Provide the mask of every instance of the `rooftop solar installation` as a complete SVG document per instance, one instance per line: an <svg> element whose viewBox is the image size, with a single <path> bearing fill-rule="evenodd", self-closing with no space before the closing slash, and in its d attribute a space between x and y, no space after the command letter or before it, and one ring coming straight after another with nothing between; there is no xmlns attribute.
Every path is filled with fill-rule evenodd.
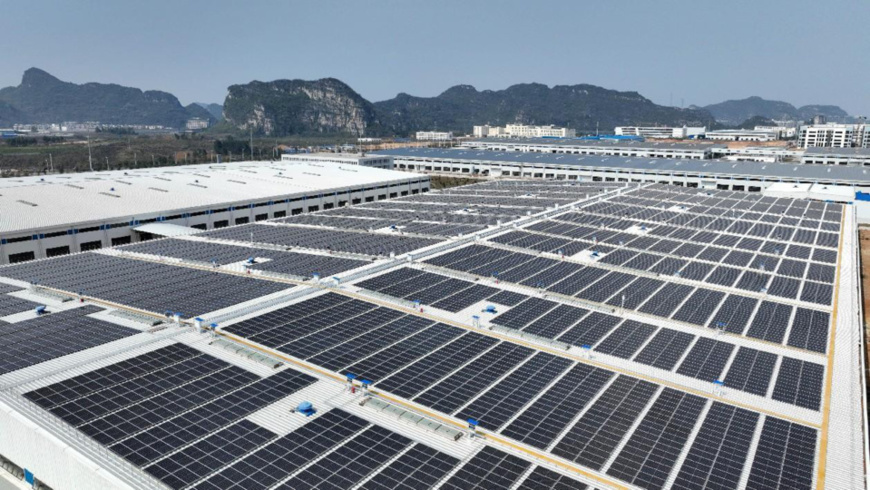
<svg viewBox="0 0 870 490"><path fill-rule="evenodd" d="M656 185L543 181L492 181L473 185L206 232L0 268L0 404L10 407L130 488L213 489L531 489L860 488L864 481L863 424L855 210L847 205ZM51 468L32 463L51 484ZM47 304L41 315L30 306Z"/></svg>

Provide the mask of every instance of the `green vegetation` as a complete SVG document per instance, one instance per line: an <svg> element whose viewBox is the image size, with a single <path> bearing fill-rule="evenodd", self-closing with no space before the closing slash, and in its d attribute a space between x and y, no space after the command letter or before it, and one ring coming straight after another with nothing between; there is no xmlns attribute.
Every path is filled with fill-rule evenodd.
<svg viewBox="0 0 870 490"><path fill-rule="evenodd" d="M65 121L96 121L106 124L125 124L160 125L172 128L183 128L188 118L197 117L214 120L207 110L194 104L184 108L172 94L158 91L148 91L112 84L89 83L80 85L62 81L39 69L31 68L24 72L21 85L0 89L0 122L9 123L35 122L44 123L57 123Z"/></svg>
<svg viewBox="0 0 870 490"><path fill-rule="evenodd" d="M838 106L826 105L809 105L798 108L786 102L769 100L754 96L739 100L730 100L720 103L707 106L703 108L710 112L718 122L729 124L738 124L754 117L759 116L767 119L805 121L816 115L824 115L832 119L838 120L848 117L847 113Z"/></svg>

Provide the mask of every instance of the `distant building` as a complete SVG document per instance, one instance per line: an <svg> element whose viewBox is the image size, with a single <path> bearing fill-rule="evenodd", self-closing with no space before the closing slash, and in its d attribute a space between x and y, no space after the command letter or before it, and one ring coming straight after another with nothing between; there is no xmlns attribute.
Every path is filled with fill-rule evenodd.
<svg viewBox="0 0 870 490"><path fill-rule="evenodd" d="M755 126L753 130L758 131L773 132L777 133L778 139L787 139L794 138L797 133L797 128L792 126Z"/></svg>
<svg viewBox="0 0 870 490"><path fill-rule="evenodd" d="M778 139L778 133L774 131L742 130L718 130L714 131L709 131L705 133L705 138L716 141L742 141L761 142L774 141Z"/></svg>
<svg viewBox="0 0 870 490"><path fill-rule="evenodd" d="M376 168L389 169L393 169L393 161L391 157L377 156L366 156L359 154L337 153L306 153L304 154L283 154L281 158L281 162L300 163L310 164L313 165L327 163L351 165L357 165Z"/></svg>
<svg viewBox="0 0 870 490"><path fill-rule="evenodd" d="M823 125L827 123L826 116L822 115L817 115L813 117L812 122L813 125Z"/></svg>
<svg viewBox="0 0 870 490"><path fill-rule="evenodd" d="M449 141L454 139L454 136L452 132L421 131L417 131L416 134L416 139L419 141Z"/></svg>
<svg viewBox="0 0 870 490"><path fill-rule="evenodd" d="M621 136L638 136L643 138L658 139L679 139L692 138L705 135L706 127L640 127L624 126L615 128L615 134Z"/></svg>
<svg viewBox="0 0 870 490"><path fill-rule="evenodd" d="M357 142L363 144L369 144L378 143L382 142L382 138L370 137L361 137L357 139Z"/></svg>
<svg viewBox="0 0 870 490"><path fill-rule="evenodd" d="M479 138L488 137L529 138L571 138L576 137L576 130L562 127L557 127L553 125L539 126L510 124L503 127L495 127L486 125L480 126L474 126L474 136Z"/></svg>
<svg viewBox="0 0 870 490"><path fill-rule="evenodd" d="M843 124L827 123L801 126L799 132L799 146L803 148L818 147L847 148L854 146L858 146L867 147L868 142L864 124Z"/></svg>
<svg viewBox="0 0 870 490"><path fill-rule="evenodd" d="M206 129L210 126L208 120L196 117L195 117L188 120L186 124L186 129L189 131L196 131Z"/></svg>
<svg viewBox="0 0 870 490"><path fill-rule="evenodd" d="M808 164L837 165L853 165L870 166L870 148L840 148L818 147L811 147L806 149L801 159L801 163Z"/></svg>
<svg viewBox="0 0 870 490"><path fill-rule="evenodd" d="M460 147L465 148L491 150L502 152L529 152L583 155L622 156L628 157L680 159L708 159L727 150L726 146L706 143L686 142L650 142L621 139L572 139L526 138L511 139L501 138L487 138L462 141Z"/></svg>

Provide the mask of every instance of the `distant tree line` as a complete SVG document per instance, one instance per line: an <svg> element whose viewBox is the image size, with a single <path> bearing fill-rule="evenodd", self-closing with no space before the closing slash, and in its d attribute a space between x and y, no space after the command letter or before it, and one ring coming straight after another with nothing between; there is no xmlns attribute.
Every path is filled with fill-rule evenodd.
<svg viewBox="0 0 870 490"><path fill-rule="evenodd" d="M228 136L226 139L222 140L219 139L214 141L214 153L221 155L227 155L231 154L238 155L244 154L251 155L250 145L247 141L234 139L232 136Z"/></svg>
<svg viewBox="0 0 870 490"><path fill-rule="evenodd" d="M39 145L40 139L33 137L28 137L19 136L5 140L8 146L17 147L23 147L34 146ZM61 143L66 140L62 137L52 136L43 136L41 140L43 144L48 145L57 143Z"/></svg>

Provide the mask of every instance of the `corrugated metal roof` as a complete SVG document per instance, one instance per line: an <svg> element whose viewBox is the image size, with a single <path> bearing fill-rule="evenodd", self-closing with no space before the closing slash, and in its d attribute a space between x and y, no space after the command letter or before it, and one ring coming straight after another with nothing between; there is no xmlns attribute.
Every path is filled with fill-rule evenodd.
<svg viewBox="0 0 870 490"><path fill-rule="evenodd" d="M193 210L229 206L257 201L337 191L350 187L399 182L421 177L420 175L356 165L322 164L291 162L239 162L230 164L208 164L121 171L94 172L8 179L0 179L0 232L4 234L70 225L121 221L159 213L167 215Z"/></svg>
<svg viewBox="0 0 870 490"><path fill-rule="evenodd" d="M727 148L723 144L688 142L657 142L626 140L603 139L599 140L567 139L539 138L480 138L469 140L470 142L498 144L531 145L546 145L553 146L623 148L637 150L641 149L664 150L692 150L701 151ZM378 154L383 153L378 150Z"/></svg>
<svg viewBox="0 0 870 490"><path fill-rule="evenodd" d="M703 160L660 158L602 156L525 152L502 152L490 150L468 150L425 148L402 148L387 150L379 150L376 154L397 157L418 157L438 159L460 162L495 163L525 165L560 165L583 168L670 174L675 172L724 177L779 179L789 179L841 183L855 185L870 185L870 174L865 168L858 166L842 166L752 162L733 162L713 159Z"/></svg>

